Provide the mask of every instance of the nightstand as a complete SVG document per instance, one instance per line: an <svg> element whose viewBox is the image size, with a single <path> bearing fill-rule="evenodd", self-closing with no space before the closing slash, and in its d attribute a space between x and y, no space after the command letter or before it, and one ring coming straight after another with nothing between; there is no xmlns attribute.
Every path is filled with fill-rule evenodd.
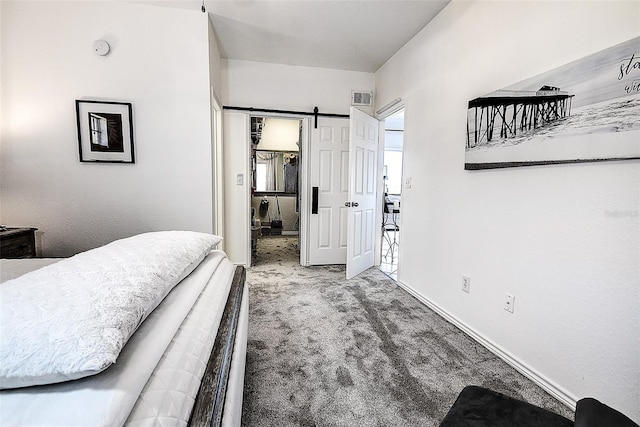
<svg viewBox="0 0 640 427"><path fill-rule="evenodd" d="M31 258L36 256L35 232L38 228L7 228L4 230L0 231L0 258Z"/></svg>

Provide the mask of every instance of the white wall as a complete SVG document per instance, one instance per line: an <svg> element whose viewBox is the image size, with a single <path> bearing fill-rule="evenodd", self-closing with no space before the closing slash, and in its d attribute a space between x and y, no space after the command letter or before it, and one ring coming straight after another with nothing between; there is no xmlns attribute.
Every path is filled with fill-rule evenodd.
<svg viewBox="0 0 640 427"><path fill-rule="evenodd" d="M218 42L213 25L209 19L208 24L209 52L209 57L210 83L216 98L220 103L222 98L222 69L223 67L219 49ZM207 13L206 16L210 16Z"/></svg>
<svg viewBox="0 0 640 427"><path fill-rule="evenodd" d="M352 90L372 91L374 87L374 74L368 73L263 63L237 60L223 60L222 84L224 105L228 106L312 112L314 107L318 105L320 113L349 114ZM245 113L226 113L224 125L225 131L224 147L225 155L225 199L226 203L225 218L225 235L233 236L233 246L225 249L230 259L237 264L247 264L249 260L249 238L248 233L250 209L247 182L249 163L248 120L242 120L237 116ZM244 185L236 185L236 178L239 173L245 174Z"/></svg>
<svg viewBox="0 0 640 427"><path fill-rule="evenodd" d="M299 151L300 129L301 124L299 119L288 119L266 118L262 129L260 141L256 149L265 151L269 150L278 151Z"/></svg>
<svg viewBox="0 0 640 427"><path fill-rule="evenodd" d="M42 232L43 256L65 256L103 244L118 238L150 230L185 229L209 232L212 228L211 132L209 74L208 19L200 12L118 2L2 2L2 62L1 221L7 225L37 226ZM83 98L125 101L133 104L136 164L95 164L79 163L74 100ZM107 57L99 57L92 50L92 41L103 38L111 44L112 51Z"/></svg>
<svg viewBox="0 0 640 427"><path fill-rule="evenodd" d="M312 112L315 105L321 113L349 114L352 90L372 91L374 87L374 75L370 73L264 63L238 60L226 60L226 66L223 70L223 96L225 105L247 107Z"/></svg>
<svg viewBox="0 0 640 427"><path fill-rule="evenodd" d="M567 401L591 395L640 421L640 244L639 240L640 168L638 161L628 161L521 168L470 172L463 170L467 102L471 99L638 36L640 28L640 2L459 2L455 1L376 73L377 106L399 97L406 99L404 177L412 177L412 188L403 190L403 221L399 265L399 280L423 299L507 357ZM504 293L515 294L515 313L503 310ZM461 292L462 274L471 276L471 293Z"/></svg>
<svg viewBox="0 0 640 427"><path fill-rule="evenodd" d="M233 263L247 265L250 261L250 198L249 194L250 162L249 144L243 142L249 140L249 115L240 112L224 111L224 136L223 140L224 146L224 195L225 235L225 252ZM242 175L242 183L238 184L238 175Z"/></svg>

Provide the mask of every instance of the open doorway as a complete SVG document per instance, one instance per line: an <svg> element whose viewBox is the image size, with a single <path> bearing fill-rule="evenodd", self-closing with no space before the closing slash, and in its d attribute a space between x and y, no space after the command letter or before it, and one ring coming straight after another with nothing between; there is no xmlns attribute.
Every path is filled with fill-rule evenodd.
<svg viewBox="0 0 640 427"><path fill-rule="evenodd" d="M380 270L397 281L398 259L400 244L401 208L404 129L404 108L395 113L385 118L385 131L383 159L383 181L384 185L381 256Z"/></svg>
<svg viewBox="0 0 640 427"><path fill-rule="evenodd" d="M251 166L251 241L252 264L268 263L290 258L298 263L300 256L300 243L299 239L300 221L300 178L302 127L302 119L265 116L250 116L251 136L250 162Z"/></svg>

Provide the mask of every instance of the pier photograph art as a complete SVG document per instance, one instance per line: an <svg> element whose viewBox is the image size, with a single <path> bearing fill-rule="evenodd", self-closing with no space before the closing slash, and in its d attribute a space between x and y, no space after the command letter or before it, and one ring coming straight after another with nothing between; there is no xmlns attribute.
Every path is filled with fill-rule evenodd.
<svg viewBox="0 0 640 427"><path fill-rule="evenodd" d="M465 170L472 170L539 165L617 160L640 159L640 36L621 44L596 53L513 85L470 100L468 104Z"/></svg>

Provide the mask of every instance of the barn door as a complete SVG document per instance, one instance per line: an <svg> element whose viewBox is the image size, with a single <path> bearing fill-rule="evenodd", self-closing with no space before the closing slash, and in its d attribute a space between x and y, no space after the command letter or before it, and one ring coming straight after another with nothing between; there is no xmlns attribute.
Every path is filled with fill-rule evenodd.
<svg viewBox="0 0 640 427"><path fill-rule="evenodd" d="M309 216L309 227L308 264L312 265L335 264L345 264L347 255L347 214L348 210L345 206L348 196L349 172L349 123L347 119L329 118L319 118L317 128L313 128L311 136L310 159L311 214Z"/></svg>

